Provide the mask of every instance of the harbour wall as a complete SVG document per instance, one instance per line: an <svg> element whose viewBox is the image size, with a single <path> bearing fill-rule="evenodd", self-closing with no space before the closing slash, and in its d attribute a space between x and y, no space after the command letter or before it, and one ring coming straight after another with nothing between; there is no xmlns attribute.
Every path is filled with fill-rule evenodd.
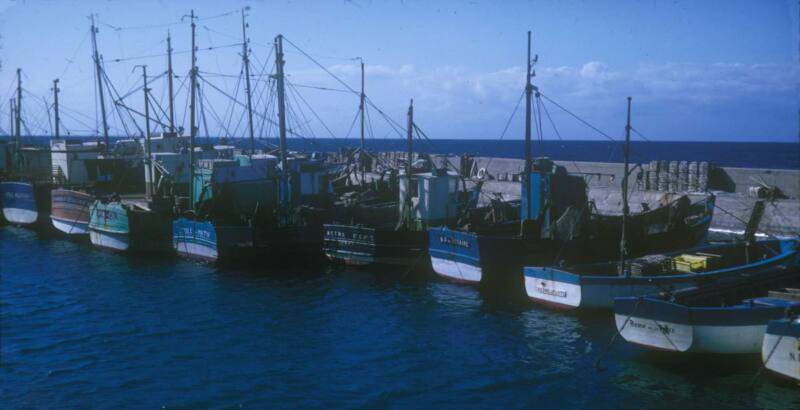
<svg viewBox="0 0 800 410"><path fill-rule="evenodd" d="M759 232L774 235L800 235L800 170L753 169L749 168L712 167L709 175L708 190L716 194L716 208L711 229L743 231L757 198L756 191L749 188L766 186L778 187L786 199L764 199L766 203L765 212L759 227ZM589 195L600 211L614 213L622 210L621 183L625 165L618 163L555 161L570 172L584 175L589 187ZM484 184L484 191L501 193L507 198L520 198L520 185L512 179L514 174L518 175L524 170L524 160L515 159L478 157L473 168L482 169L492 178ZM637 211L637 204L644 202L653 203L660 197L670 197L668 192L641 189L641 184L635 183L639 170L633 170L629 185L632 191L630 201L632 211ZM452 164L459 166L459 157L448 157Z"/></svg>
<svg viewBox="0 0 800 410"><path fill-rule="evenodd" d="M759 227L761 233L781 236L800 235L800 170L762 169L751 168L717 167L712 165L709 172L707 189L716 195L716 208L711 229L743 231L757 199L763 199L767 205ZM464 175L475 177L478 173L485 174L482 192L499 194L506 199L518 199L520 195L519 178L524 169L524 160L518 159L487 157L473 157L466 164L459 156L433 157L433 161L439 166L446 161ZM583 175L589 188L589 197L594 201L599 211L606 213L620 213L622 208L621 185L624 167L622 163L555 161L559 165L563 166L571 173ZM631 164L630 197L629 201L632 212L641 211L641 203L653 204L667 201L685 192L669 192L644 189L643 174L648 166L634 168L638 164ZM764 193L765 187L777 187L784 198L758 198L759 192ZM390 163L405 155L393 152L380 154ZM460 170L464 164L469 170Z"/></svg>

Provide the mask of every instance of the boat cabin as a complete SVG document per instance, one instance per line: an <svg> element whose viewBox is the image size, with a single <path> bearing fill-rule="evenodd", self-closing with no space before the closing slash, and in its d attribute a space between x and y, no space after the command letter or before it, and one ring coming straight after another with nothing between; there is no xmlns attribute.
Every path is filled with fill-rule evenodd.
<svg viewBox="0 0 800 410"><path fill-rule="evenodd" d="M406 208L409 202L411 205L410 219L412 225L422 229L432 226L448 225L458 218L460 200L459 179L459 174L449 172L445 169L434 169L430 172L412 174L410 189L408 179L403 171L400 175L399 204L401 215L408 215Z"/></svg>
<svg viewBox="0 0 800 410"><path fill-rule="evenodd" d="M100 154L101 146L95 141L84 141L68 139L55 139L50 142L51 151L52 173L52 178L54 183L62 186L86 186L94 182L90 177L87 161L96 160Z"/></svg>
<svg viewBox="0 0 800 410"><path fill-rule="evenodd" d="M564 167L555 164L548 158L538 158L533 161L531 173L528 178L522 178L521 201L521 217L524 221L523 226L527 234L537 234L543 238L551 238L555 235L556 221L570 209L577 211L573 216L577 218L584 213L579 211L588 205L586 181L580 176L569 175Z"/></svg>

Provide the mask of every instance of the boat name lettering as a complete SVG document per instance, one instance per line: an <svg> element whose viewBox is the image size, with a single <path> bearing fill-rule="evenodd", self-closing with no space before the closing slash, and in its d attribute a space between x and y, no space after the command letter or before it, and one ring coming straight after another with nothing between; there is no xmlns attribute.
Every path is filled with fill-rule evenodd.
<svg viewBox="0 0 800 410"><path fill-rule="evenodd" d="M567 291L563 290L552 289L543 287L535 287L536 291L542 294L550 296L562 298L566 298L567 296Z"/></svg>
<svg viewBox="0 0 800 410"><path fill-rule="evenodd" d="M31 195L29 193L25 192L7 192L9 191L5 192L5 197L9 199L23 199L21 200L31 199Z"/></svg>
<svg viewBox="0 0 800 410"><path fill-rule="evenodd" d="M657 331L663 334L675 334L675 329L667 325L663 324L658 324L657 322L655 326L646 323L638 322L633 319L628 319L628 325L634 328L641 329L649 331Z"/></svg>
<svg viewBox="0 0 800 410"><path fill-rule="evenodd" d="M439 239L440 243L448 245L452 245L464 248L470 248L471 246L470 242L466 240L447 236L440 236Z"/></svg>

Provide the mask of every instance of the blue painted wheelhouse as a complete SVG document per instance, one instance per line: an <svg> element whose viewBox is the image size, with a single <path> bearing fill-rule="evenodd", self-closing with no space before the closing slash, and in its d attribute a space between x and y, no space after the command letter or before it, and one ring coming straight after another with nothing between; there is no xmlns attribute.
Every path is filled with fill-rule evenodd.
<svg viewBox="0 0 800 410"><path fill-rule="evenodd" d="M209 262L224 262L239 257L245 257L252 251L254 238L253 219L256 215L274 207L275 195L274 167L277 161L276 157L268 155L259 155L247 156L239 155L234 160L218 159L199 160L192 187L194 208L173 222L172 233L173 248L178 255L186 258Z"/></svg>

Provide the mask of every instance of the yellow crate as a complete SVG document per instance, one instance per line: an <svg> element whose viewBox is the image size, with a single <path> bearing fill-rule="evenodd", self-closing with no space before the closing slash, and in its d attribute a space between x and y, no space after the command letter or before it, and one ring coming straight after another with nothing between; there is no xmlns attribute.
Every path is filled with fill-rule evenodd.
<svg viewBox="0 0 800 410"><path fill-rule="evenodd" d="M714 258L710 255L704 255L682 254L674 258L676 270L684 272L700 272L708 270L712 264L711 261Z"/></svg>

